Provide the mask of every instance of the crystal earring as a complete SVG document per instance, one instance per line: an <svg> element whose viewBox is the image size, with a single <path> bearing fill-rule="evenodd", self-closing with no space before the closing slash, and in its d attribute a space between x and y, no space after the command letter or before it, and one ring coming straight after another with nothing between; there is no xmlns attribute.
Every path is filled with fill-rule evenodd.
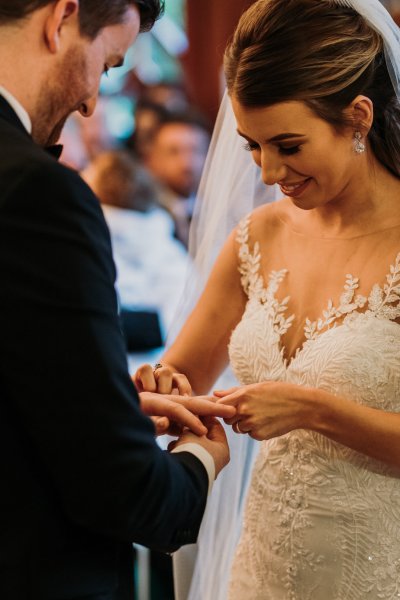
<svg viewBox="0 0 400 600"><path fill-rule="evenodd" d="M365 145L362 140L362 135L360 131L355 131L354 133L353 140L353 144L354 150L357 154L361 154L365 152Z"/></svg>

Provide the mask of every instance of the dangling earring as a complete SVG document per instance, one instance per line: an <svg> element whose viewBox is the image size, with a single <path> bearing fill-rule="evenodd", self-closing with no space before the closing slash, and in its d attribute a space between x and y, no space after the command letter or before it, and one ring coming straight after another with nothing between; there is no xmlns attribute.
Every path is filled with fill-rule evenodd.
<svg viewBox="0 0 400 600"><path fill-rule="evenodd" d="M353 146L354 150L357 154L361 154L365 152L365 145L362 141L362 135L360 131L356 131L354 132L353 141Z"/></svg>

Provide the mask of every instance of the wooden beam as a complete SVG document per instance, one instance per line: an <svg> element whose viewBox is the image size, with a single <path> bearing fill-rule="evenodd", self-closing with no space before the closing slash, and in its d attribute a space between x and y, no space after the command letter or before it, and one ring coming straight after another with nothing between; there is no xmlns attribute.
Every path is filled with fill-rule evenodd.
<svg viewBox="0 0 400 600"><path fill-rule="evenodd" d="M214 122L218 109L221 97L221 91L224 87L224 80L222 70L222 63L223 53L227 42L233 32L241 15L255 0L186 0L186 19L189 42L189 49L181 59L191 102L207 115L210 120Z"/></svg>

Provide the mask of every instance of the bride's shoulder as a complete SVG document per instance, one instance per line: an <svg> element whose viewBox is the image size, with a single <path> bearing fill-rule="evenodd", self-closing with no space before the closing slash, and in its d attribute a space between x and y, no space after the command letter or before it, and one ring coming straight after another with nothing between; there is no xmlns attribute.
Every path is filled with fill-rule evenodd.
<svg viewBox="0 0 400 600"><path fill-rule="evenodd" d="M270 239L272 234L275 236L284 226L287 219L287 214L290 207L290 201L286 197L260 206L255 209L247 216L246 221L248 224L249 232L253 238L258 239L268 236Z"/></svg>

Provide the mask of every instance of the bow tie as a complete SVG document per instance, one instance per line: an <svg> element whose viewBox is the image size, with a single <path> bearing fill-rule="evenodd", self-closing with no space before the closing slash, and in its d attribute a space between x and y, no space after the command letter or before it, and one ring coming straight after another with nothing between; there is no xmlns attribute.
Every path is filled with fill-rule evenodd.
<svg viewBox="0 0 400 600"><path fill-rule="evenodd" d="M47 152L51 155L58 160L60 157L63 150L63 145L59 144L57 144L55 145L49 146L44 148L46 152Z"/></svg>

